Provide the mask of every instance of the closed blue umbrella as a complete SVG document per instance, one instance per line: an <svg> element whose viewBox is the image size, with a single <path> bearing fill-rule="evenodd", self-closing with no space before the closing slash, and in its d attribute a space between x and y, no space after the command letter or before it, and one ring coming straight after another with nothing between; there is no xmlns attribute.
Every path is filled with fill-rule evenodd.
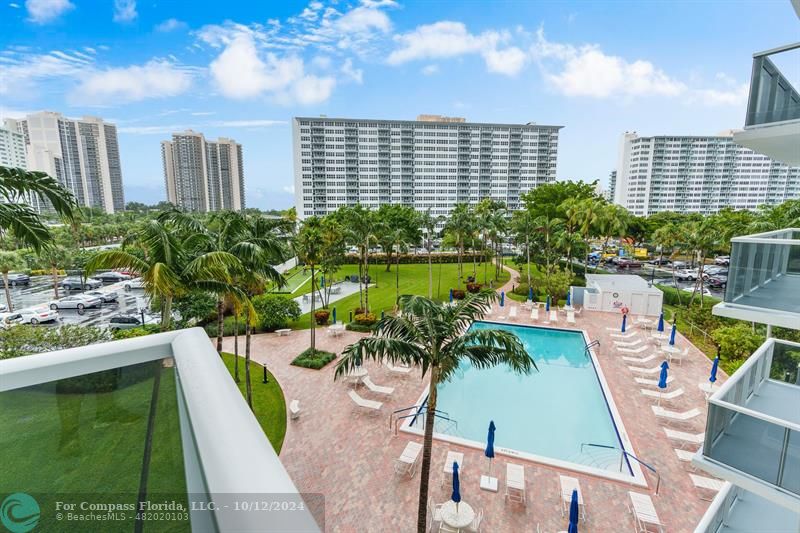
<svg viewBox="0 0 800 533"><path fill-rule="evenodd" d="M571 498L569 518L569 531L577 531L577 526L579 519L579 507L578 494L577 489L574 489L572 493Z"/></svg>
<svg viewBox="0 0 800 533"><path fill-rule="evenodd" d="M673 323L670 335L669 344L674 346L675 344L676 328L676 324L674 321Z"/></svg>
<svg viewBox="0 0 800 533"><path fill-rule="evenodd" d="M450 289L449 294L449 300L451 304L453 301L453 289Z"/></svg>
<svg viewBox="0 0 800 533"><path fill-rule="evenodd" d="M321 288L325 289L325 279L324 275L322 276L321 277Z"/></svg>
<svg viewBox="0 0 800 533"><path fill-rule="evenodd" d="M717 379L716 375L718 370L719 360L720 362L719 356L717 356L713 361L710 375L709 380L713 384Z"/></svg>
<svg viewBox="0 0 800 533"><path fill-rule="evenodd" d="M504 291L501 291L501 295L499 304L501 308L502 307L504 306L504 304L505 295Z"/></svg>
<svg viewBox="0 0 800 533"><path fill-rule="evenodd" d="M623 316L621 328L621 332L624 333L625 333L626 329L627 318L627 314L623 314Z"/></svg>
<svg viewBox="0 0 800 533"><path fill-rule="evenodd" d="M533 301L533 291L532 287L529 287L528 298L529 301Z"/></svg>
<svg viewBox="0 0 800 533"><path fill-rule="evenodd" d="M546 311L549 312L550 310L550 304L551 300L549 294L546 299Z"/></svg>
<svg viewBox="0 0 800 533"><path fill-rule="evenodd" d="M451 500L457 504L461 501L460 488L460 483L458 471L459 469L458 463L454 461L453 464L452 482L453 488L451 498Z"/></svg>
<svg viewBox="0 0 800 533"><path fill-rule="evenodd" d="M657 329L657 331L662 332L664 331L664 316L663 311L662 311L659 318Z"/></svg>
<svg viewBox="0 0 800 533"><path fill-rule="evenodd" d="M658 384L659 389L667 389L668 370L669 366L667 361L663 361L661 365L661 369Z"/></svg>
<svg viewBox="0 0 800 533"><path fill-rule="evenodd" d="M571 306L571 291L567 293L566 300L566 304L567 306Z"/></svg>
<svg viewBox="0 0 800 533"><path fill-rule="evenodd" d="M333 324L336 324L337 320L337 315L336 308L334 307L332 312L332 316Z"/></svg>
<svg viewBox="0 0 800 533"><path fill-rule="evenodd" d="M577 524L570 523L568 528L567 533L578 533L578 531Z"/></svg>
<svg viewBox="0 0 800 533"><path fill-rule="evenodd" d="M489 475L491 475L492 460L495 456L494 449L494 445L495 433L496 427L493 421L490 421L489 428L488 427L487 445L485 451L485 455L489 460L490 467L489 468Z"/></svg>

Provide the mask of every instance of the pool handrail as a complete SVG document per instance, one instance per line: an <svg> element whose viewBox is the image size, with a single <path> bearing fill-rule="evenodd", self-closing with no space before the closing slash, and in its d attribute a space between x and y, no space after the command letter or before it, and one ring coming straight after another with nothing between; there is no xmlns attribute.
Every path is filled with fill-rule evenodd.
<svg viewBox="0 0 800 533"><path fill-rule="evenodd" d="M656 483L655 494L659 494L660 482L660 473L652 466L644 462L637 457L623 449L621 449L615 446L591 443L581 443L581 453L583 453L584 446L589 446L616 450L621 452L620 459L620 473L622 469L623 462L626 457L633 459L651 471L656 475Z"/></svg>
<svg viewBox="0 0 800 533"><path fill-rule="evenodd" d="M390 425L393 418L394 424L394 434L397 435L400 422L405 419L410 418L415 418L427 412L427 407L423 404L416 413L410 414L394 418L393 414L390 420ZM457 429L459 423L455 420L450 418L448 414L438 410L434 410L434 417L453 423ZM405 408L398 411L406 411L412 408ZM416 408L417 406L411 407Z"/></svg>
<svg viewBox="0 0 800 533"><path fill-rule="evenodd" d="M588 353L591 348L595 346L599 348L601 344L599 340L595 339L586 345L584 349L584 355L588 357Z"/></svg>

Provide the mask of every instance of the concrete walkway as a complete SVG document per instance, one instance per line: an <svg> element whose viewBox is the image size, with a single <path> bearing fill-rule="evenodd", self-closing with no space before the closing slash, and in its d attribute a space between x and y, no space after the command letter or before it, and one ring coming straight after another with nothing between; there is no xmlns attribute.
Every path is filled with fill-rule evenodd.
<svg viewBox="0 0 800 533"><path fill-rule="evenodd" d="M335 283L335 286L341 287L339 294L330 294L329 305L350 295L358 293L360 284L347 281ZM307 295L301 296L293 299L300 305L302 315L311 311L311 296L309 292ZM321 300L319 292L316 293L315 300L316 308L318 309L322 307ZM339 320L344 315L339 314ZM344 310L340 310L339 311L344 312Z"/></svg>

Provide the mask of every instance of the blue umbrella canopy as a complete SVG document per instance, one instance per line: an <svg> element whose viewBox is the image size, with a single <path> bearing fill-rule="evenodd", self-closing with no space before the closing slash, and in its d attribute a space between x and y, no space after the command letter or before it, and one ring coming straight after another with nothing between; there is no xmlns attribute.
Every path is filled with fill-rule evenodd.
<svg viewBox="0 0 800 533"><path fill-rule="evenodd" d="M657 331L662 332L664 331L664 316L663 312L661 312L658 323L657 330Z"/></svg>
<svg viewBox="0 0 800 533"><path fill-rule="evenodd" d="M500 301L499 303L500 307L503 307L504 305L505 294L504 291L501 291Z"/></svg>
<svg viewBox="0 0 800 533"><path fill-rule="evenodd" d="M674 346L675 342L676 330L676 324L674 321L673 323L670 335L669 344Z"/></svg>
<svg viewBox="0 0 800 533"><path fill-rule="evenodd" d="M717 379L716 375L718 370L719 360L720 362L719 356L717 356L713 361L710 375L709 380L713 384Z"/></svg>
<svg viewBox="0 0 800 533"><path fill-rule="evenodd" d="M578 533L578 531L577 524L573 523L570 523L568 527L567 533Z"/></svg>
<svg viewBox="0 0 800 533"><path fill-rule="evenodd" d="M334 306L332 313L332 318L333 324L336 324L337 320L337 312L335 307Z"/></svg>
<svg viewBox="0 0 800 533"><path fill-rule="evenodd" d="M533 291L532 287L529 287L528 298L528 300L533 301Z"/></svg>
<svg viewBox="0 0 800 533"><path fill-rule="evenodd" d="M569 517L570 531L574 525L574 530L577 531L577 524L579 520L579 508L578 493L575 488L572 493L571 498Z"/></svg>
<svg viewBox="0 0 800 533"><path fill-rule="evenodd" d="M661 369L659 378L658 387L662 389L667 388L668 370L669 366L667 361L663 361L661 365Z"/></svg>
<svg viewBox="0 0 800 533"><path fill-rule="evenodd" d="M623 314L623 316L621 328L621 332L624 333L625 333L626 329L627 318L627 314Z"/></svg>
<svg viewBox="0 0 800 533"><path fill-rule="evenodd" d="M450 289L449 294L449 300L452 304L453 300L453 289Z"/></svg>
<svg viewBox="0 0 800 533"><path fill-rule="evenodd" d="M487 445L485 451L485 456L491 459L495 456L494 450L494 446L495 434L496 427L493 421L490 421L489 428L488 427Z"/></svg>
<svg viewBox="0 0 800 533"><path fill-rule="evenodd" d="M550 304L551 300L549 294L546 299L546 311L549 311L550 309Z"/></svg>
<svg viewBox="0 0 800 533"><path fill-rule="evenodd" d="M571 306L571 292L568 292L566 298L566 304L567 306Z"/></svg>
<svg viewBox="0 0 800 533"><path fill-rule="evenodd" d="M453 489L451 499L453 502L458 503L461 501L460 488L460 483L458 471L459 469L457 462L453 461L453 474L452 479Z"/></svg>

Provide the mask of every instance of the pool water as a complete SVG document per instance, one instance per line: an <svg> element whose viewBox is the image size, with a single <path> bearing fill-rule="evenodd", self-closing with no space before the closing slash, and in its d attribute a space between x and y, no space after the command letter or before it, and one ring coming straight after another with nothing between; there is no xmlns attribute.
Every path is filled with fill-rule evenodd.
<svg viewBox="0 0 800 533"><path fill-rule="evenodd" d="M489 422L493 420L496 426L495 446L537 456L619 472L621 442L593 363L586 352L583 332L480 322L475 322L470 329L501 329L515 333L539 367L529 375L519 375L504 365L482 370L474 370L468 361L463 362L450 381L439 385L438 409L457 422L457 426L438 420L435 428L437 432L485 444ZM581 445L589 443L614 449Z"/></svg>

